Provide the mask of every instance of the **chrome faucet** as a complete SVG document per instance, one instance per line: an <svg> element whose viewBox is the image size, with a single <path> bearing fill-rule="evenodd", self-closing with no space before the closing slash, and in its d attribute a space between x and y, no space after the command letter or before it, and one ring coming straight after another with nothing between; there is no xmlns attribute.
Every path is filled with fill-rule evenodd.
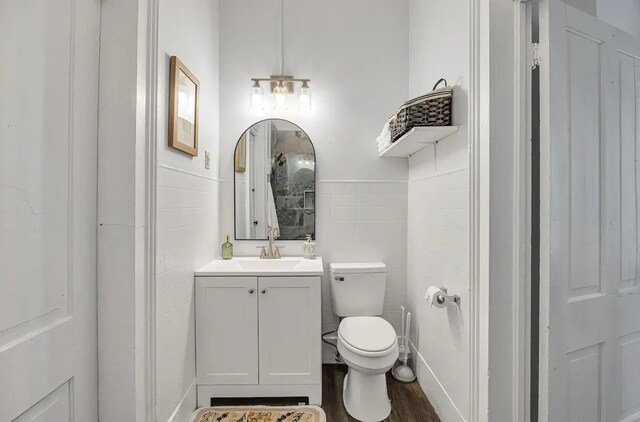
<svg viewBox="0 0 640 422"><path fill-rule="evenodd" d="M278 228L273 228L269 227L268 234L268 248L269 249L265 250L265 246L258 246L261 250L260 259L281 259L280 249L284 248L284 246L274 246L273 244L274 240L280 236L280 232Z"/></svg>

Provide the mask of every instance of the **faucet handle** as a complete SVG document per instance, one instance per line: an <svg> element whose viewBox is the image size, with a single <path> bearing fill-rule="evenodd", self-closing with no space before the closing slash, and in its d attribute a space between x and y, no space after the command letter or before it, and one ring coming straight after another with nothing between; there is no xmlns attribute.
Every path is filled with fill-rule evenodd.
<svg viewBox="0 0 640 422"><path fill-rule="evenodd" d="M275 250L274 255L276 259L280 259L281 258L280 249L282 249L286 247L284 246L274 246Z"/></svg>
<svg viewBox="0 0 640 422"><path fill-rule="evenodd" d="M276 228L271 228L269 232L271 237L274 239L276 239L280 237L280 232L279 228L275 227Z"/></svg>
<svg viewBox="0 0 640 422"><path fill-rule="evenodd" d="M261 249L260 256L261 259L264 259L266 256L266 251L265 246L256 246L256 248Z"/></svg>

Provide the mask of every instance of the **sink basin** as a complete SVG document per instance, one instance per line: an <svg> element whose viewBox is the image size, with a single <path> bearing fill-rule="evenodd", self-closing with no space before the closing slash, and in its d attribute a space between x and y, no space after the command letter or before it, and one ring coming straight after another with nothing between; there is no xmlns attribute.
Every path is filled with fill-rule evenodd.
<svg viewBox="0 0 640 422"><path fill-rule="evenodd" d="M197 276L221 276L225 275L232 276L258 276L262 275L271 276L292 276L299 275L304 276L319 275L323 275L323 265L322 258L318 257L314 260L310 260L299 257L284 257L280 259L261 259L257 257L235 257L229 260L216 259L194 273Z"/></svg>
<svg viewBox="0 0 640 422"><path fill-rule="evenodd" d="M303 258L292 258L270 259L248 258L243 259L239 259L238 263L244 270L294 270L301 262Z"/></svg>

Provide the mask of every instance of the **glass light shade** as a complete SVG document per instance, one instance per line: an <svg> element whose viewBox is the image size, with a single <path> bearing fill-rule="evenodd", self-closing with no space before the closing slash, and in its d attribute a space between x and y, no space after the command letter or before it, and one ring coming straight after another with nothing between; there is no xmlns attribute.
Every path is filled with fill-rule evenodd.
<svg viewBox="0 0 640 422"><path fill-rule="evenodd" d="M264 98L263 94L263 90L257 80L251 88L251 102L250 106L253 111L257 112L261 112L263 109Z"/></svg>
<svg viewBox="0 0 640 422"><path fill-rule="evenodd" d="M304 82L299 91L299 108L301 112L306 112L311 110L311 92L306 82Z"/></svg>
<svg viewBox="0 0 640 422"><path fill-rule="evenodd" d="M274 88L275 104L275 108L279 110L281 110L286 108L286 100L287 90L285 86L281 84L280 84Z"/></svg>

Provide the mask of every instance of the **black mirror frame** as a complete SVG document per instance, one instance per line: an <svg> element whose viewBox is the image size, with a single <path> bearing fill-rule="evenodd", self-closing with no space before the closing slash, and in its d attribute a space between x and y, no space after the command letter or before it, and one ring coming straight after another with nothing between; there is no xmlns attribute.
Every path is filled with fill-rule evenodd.
<svg viewBox="0 0 640 422"><path fill-rule="evenodd" d="M317 226L317 205L319 197L317 193L317 168L318 170L317 156L314 144L307 132L297 124L289 120L280 118L267 118L254 122L243 131L238 140L234 149L233 156L234 164L238 147L243 135L254 126L266 121L280 120L296 126L307 138L312 146L314 158L314 219L312 240L316 240ZM239 239L237 236L237 227L236 204L237 195L236 182L236 176L235 165L232 164L234 192L233 206L234 210L234 227L233 229L235 241L265 241L269 239ZM299 241L302 239L279 239L279 241Z"/></svg>

